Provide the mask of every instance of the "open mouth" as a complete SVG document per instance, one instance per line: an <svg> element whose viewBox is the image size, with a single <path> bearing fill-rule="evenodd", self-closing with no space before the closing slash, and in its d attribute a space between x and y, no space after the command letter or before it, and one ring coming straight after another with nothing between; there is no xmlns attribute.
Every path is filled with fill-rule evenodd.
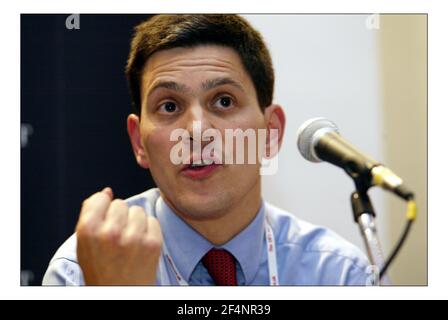
<svg viewBox="0 0 448 320"><path fill-rule="evenodd" d="M201 162L197 164L193 164L195 163L189 165L188 168L192 170L199 170L204 167L216 164L212 161L208 160L201 160Z"/></svg>
<svg viewBox="0 0 448 320"><path fill-rule="evenodd" d="M211 175L217 168L221 166L220 164L217 164L210 160L203 160L199 163L195 163L183 166L182 173L185 175L190 178L197 179L202 179L207 177Z"/></svg>

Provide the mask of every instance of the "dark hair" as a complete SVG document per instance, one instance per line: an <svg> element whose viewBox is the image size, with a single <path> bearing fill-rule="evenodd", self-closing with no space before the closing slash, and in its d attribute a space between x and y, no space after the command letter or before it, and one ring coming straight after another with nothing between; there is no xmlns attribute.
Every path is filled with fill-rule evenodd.
<svg viewBox="0 0 448 320"><path fill-rule="evenodd" d="M178 47L191 47L203 44L210 44L223 45L234 49L238 54L246 71L249 75L254 85L256 91L258 102L262 111L272 103L274 83L274 73L270 54L259 32L254 29L244 18L236 15L156 15L151 17L146 21L136 26L126 67L126 73L135 114L140 114L141 108L140 86L143 68L149 57L156 51Z"/></svg>

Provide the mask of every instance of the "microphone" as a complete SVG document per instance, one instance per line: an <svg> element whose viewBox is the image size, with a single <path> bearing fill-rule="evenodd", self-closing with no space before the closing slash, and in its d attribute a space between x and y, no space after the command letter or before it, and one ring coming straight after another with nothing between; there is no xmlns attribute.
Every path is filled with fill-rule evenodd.
<svg viewBox="0 0 448 320"><path fill-rule="evenodd" d="M334 122L324 118L313 118L304 122L300 127L297 133L297 145L300 152L304 158L312 162L320 162L325 161L333 164L345 170L347 174L355 180L355 183L363 182L366 188L376 185L393 192L400 197L406 200L413 200L413 193L408 190L403 184L403 180L389 169L377 161L364 154L344 139L339 133L338 128Z"/></svg>

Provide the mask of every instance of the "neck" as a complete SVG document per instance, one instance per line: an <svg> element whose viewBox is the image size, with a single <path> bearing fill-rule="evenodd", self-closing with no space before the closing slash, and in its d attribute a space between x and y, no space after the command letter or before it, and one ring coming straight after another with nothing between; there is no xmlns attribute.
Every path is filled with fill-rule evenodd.
<svg viewBox="0 0 448 320"><path fill-rule="evenodd" d="M187 215L174 212L179 216L194 229L210 242L215 245L218 246L225 244L247 227L255 218L261 206L261 183L259 182L241 199L233 206L229 208L218 218L206 220L198 220L192 219Z"/></svg>

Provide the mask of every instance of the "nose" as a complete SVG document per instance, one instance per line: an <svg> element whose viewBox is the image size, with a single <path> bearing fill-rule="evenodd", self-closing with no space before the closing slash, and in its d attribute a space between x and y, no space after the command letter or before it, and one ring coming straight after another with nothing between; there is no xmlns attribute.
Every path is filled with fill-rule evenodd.
<svg viewBox="0 0 448 320"><path fill-rule="evenodd" d="M196 103L188 108L185 114L185 127L188 132L190 136L190 151L192 154L192 158L193 162L200 160L202 157L202 153L204 146L210 143L207 139L203 140L204 136L203 134L205 130L209 129L213 129L214 127L210 120L210 115L205 108L200 103Z"/></svg>
<svg viewBox="0 0 448 320"><path fill-rule="evenodd" d="M205 108L198 103L189 107L186 113L186 129L189 133L192 140L196 142L200 142L203 132L208 129L213 127L210 121L209 116L206 110L203 109Z"/></svg>

